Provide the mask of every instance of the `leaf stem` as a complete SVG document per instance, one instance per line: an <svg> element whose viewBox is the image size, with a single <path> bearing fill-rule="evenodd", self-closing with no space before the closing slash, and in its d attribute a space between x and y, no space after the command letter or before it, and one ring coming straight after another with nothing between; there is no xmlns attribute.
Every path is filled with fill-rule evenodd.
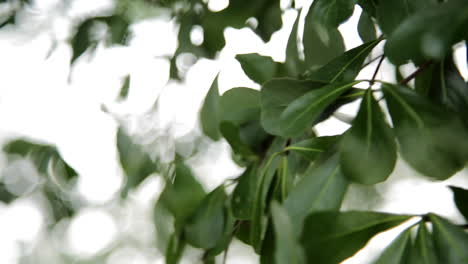
<svg viewBox="0 0 468 264"><path fill-rule="evenodd" d="M372 77L369 85L372 86L374 83L377 75L385 58L385 55L382 55L376 67Z"/></svg>
<svg viewBox="0 0 468 264"><path fill-rule="evenodd" d="M427 61L423 64L416 70L400 82L400 84L404 85L408 83L423 71L430 66L433 62L431 61Z"/></svg>

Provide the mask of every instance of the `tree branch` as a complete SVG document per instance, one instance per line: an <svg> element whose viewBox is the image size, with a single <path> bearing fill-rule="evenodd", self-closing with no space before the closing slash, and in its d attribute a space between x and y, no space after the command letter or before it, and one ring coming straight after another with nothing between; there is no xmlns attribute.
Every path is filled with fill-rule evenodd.
<svg viewBox="0 0 468 264"><path fill-rule="evenodd" d="M429 67L433 62L431 61L427 61L423 64L416 70L400 82L400 84L404 85L408 83L423 71Z"/></svg>

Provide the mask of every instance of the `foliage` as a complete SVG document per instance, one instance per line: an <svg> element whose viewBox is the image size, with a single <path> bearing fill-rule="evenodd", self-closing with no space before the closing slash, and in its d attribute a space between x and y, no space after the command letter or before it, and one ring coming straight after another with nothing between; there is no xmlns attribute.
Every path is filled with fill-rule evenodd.
<svg viewBox="0 0 468 264"><path fill-rule="evenodd" d="M188 246L202 249L204 263L215 263L215 256L227 251L232 238L237 238L251 246L260 256L262 263L308 263L331 264L339 263L362 249L372 237L416 217L419 221L402 232L382 253L374 263L468 263L468 235L463 228L436 214L418 215L403 215L366 211L339 211L350 183L369 185L381 183L390 178L399 155L417 172L433 180L446 180L465 167L468 157L468 86L453 60L453 46L468 38L468 6L464 0L420 0L416 1L392 0L316 0L308 7L300 11L287 42L285 62L276 62L272 58L254 53L237 55L237 59L248 77L261 86L260 91L244 87L234 88L220 95L216 77L206 96L200 112L201 129L213 141L226 140L232 149L234 160L246 169L242 174L207 193L181 157L168 164L158 164L122 128L118 130L117 141L121 164L126 174L126 183L122 190L123 197L152 173L158 172L163 175L166 185L154 208L154 219L158 235L158 248L164 252L167 263L177 263ZM235 0L225 10L212 12L204 0L168 0L163 1L145 1L148 6L166 8L179 24L178 47L171 61L172 78L181 80L175 61L182 52L189 52L201 57L213 58L225 44L223 30L228 27L240 28L246 26L246 19L255 18L259 23L253 30L266 42L282 26L280 0ZM103 17L93 17L80 22L71 41L73 52L72 63L97 43L89 36L92 25L99 21L109 26L109 44L124 44L133 18L124 8L117 8L114 15ZM51 163L62 168L59 175L68 181L77 175L53 147L16 141L3 148L11 155L30 155L41 173L47 174L46 164ZM314 131L315 126L327 119L343 106L357 100L362 100L348 132L332 137L318 137ZM363 44L347 51L338 27L350 18L357 4L363 9L357 28ZM394 82L375 79L383 61L395 68L411 62L417 67L415 72ZM456 206L468 221L468 191L452 185ZM190 32L193 26L202 26L204 33L204 43L198 46L190 42ZM379 59L372 79L356 79L359 73L371 62ZM6 202L14 198L1 188L0 197ZM304 33L298 33L300 16L304 17ZM127 77L121 97L125 98L130 83ZM383 54L376 56L373 52L383 45ZM300 39L304 48L303 55L297 47ZM119 1L120 7L130 4L125 1ZM236 184L232 192L227 186ZM413 238L412 230L418 230Z"/></svg>

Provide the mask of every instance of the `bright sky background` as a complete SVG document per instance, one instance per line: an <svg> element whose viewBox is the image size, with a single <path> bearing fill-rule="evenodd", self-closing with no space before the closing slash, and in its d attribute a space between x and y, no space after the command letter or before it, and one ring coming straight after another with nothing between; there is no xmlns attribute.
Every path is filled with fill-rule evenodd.
<svg viewBox="0 0 468 264"><path fill-rule="evenodd" d="M198 127L198 109L216 74L220 71L219 82L221 93L234 87L260 88L245 76L235 58L236 54L255 52L273 57L277 61L284 60L284 48L297 12L289 11L283 15L284 28L273 35L272 40L265 44L249 29L226 29L225 33L227 44L216 61L201 59L188 70L184 84L169 81L169 62L161 57L174 53L177 28L172 21L162 18L142 21L132 26L133 35L130 46L107 48L100 45L94 55L87 53L79 59L72 70L69 66L71 50L66 41L69 35L70 23L68 17L76 18L97 9L108 10L111 6L111 0L77 1L67 16L56 11L55 6L60 4L61 0L36 0L34 7L14 26L5 27L0 32L0 141L4 141L12 136L22 135L57 145L64 159L77 169L80 175L77 185L77 195L91 204L69 223L64 223L57 232L64 241L68 252L82 256L90 255L111 245L122 229L127 235L135 232L146 233L142 229L151 225L149 210L161 186L160 178L152 177L131 195L129 203L119 212L112 200L122 183L122 172L117 160L115 137L118 120L132 131L153 135L154 140L169 143L175 138L180 138ZM424 213L432 211L461 222L461 217L455 209L450 191L445 187L448 183L468 187L466 173L461 173L445 182L431 182L416 174L400 161L394 174L384 183L371 187L353 185L347 195L344 209L373 209L398 213ZM18 242L34 244L37 239L44 236L45 217L40 203L33 197L24 197L8 206L0 204L0 263L15 264L21 249ZM190 161L199 177L208 189L213 189L225 179L236 175L242 170L231 161L226 142L211 143L204 156ZM129 245L118 250L107 260L107 264L131 263L138 264L162 263L149 253ZM389 232L375 238L368 248L345 264L369 263L371 255L380 251L395 233ZM361 10L357 7L351 21L340 27L349 49L361 44L355 28ZM231 259L227 263L256 263L251 252L238 242L230 250ZM349 126L334 118L319 125L319 133L323 135L343 133ZM124 76L130 73L132 79L128 101L116 101ZM175 147L170 144L159 144L156 151L170 158ZM5 164L4 157L0 157L1 177L19 171ZM152 115L144 114L151 108L158 95L160 99L160 112ZM226 5L226 0L210 0L210 8L219 9ZM461 61L467 54L463 45L457 49L457 56ZM344 108L349 115L355 112L358 103ZM370 76L375 68L370 66L363 71L362 76ZM384 63L382 73L391 76L392 69ZM146 243L152 239L150 233L137 238ZM373 199L377 193L383 203L377 206ZM194 31L194 41L200 41L200 32ZM462 65L463 76L467 78L466 64ZM300 7L310 1L296 1ZM411 72L412 66L406 66L404 72ZM102 106L106 107L112 115L102 111ZM22 168L29 165L15 164ZM57 47L50 53L55 42ZM71 83L67 80L71 73ZM128 214L121 216L122 211Z"/></svg>

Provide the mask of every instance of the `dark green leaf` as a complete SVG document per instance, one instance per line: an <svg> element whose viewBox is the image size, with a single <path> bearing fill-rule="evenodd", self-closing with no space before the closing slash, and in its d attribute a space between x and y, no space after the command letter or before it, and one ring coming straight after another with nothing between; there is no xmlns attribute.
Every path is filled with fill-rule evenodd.
<svg viewBox="0 0 468 264"><path fill-rule="evenodd" d="M6 187L4 183L0 183L0 201L4 203L8 204L17 198L17 196L11 193Z"/></svg>
<svg viewBox="0 0 468 264"><path fill-rule="evenodd" d="M400 24L389 37L385 46L385 53L393 64L402 64L410 59L420 61L424 58L429 59L442 59L450 50L452 45L462 40L466 29L468 25L468 20L466 15L468 7L464 1L448 1L432 7L425 8L404 20ZM394 5L394 1L388 0L389 5ZM389 11L385 10L383 12L387 13Z"/></svg>
<svg viewBox="0 0 468 264"><path fill-rule="evenodd" d="M298 29L301 12L297 14L296 20L290 33L287 44L286 51L285 66L290 76L298 77L304 70L305 66L304 61L300 59L299 54L297 38L298 33Z"/></svg>
<svg viewBox="0 0 468 264"><path fill-rule="evenodd" d="M280 157L279 158L280 151L284 149L285 140L277 137L272 143L265 157L269 157L265 162L260 169L260 176L252 211L253 212L252 216L250 238L251 243L256 252L259 252L261 248L268 221L265 215L265 211L270 203L268 199L268 194L273 182L276 171L279 165Z"/></svg>
<svg viewBox="0 0 468 264"><path fill-rule="evenodd" d="M468 118L468 86L465 82L462 76L458 70L452 58L449 57L440 62L431 64L431 65L415 78L415 90L428 97L436 103L444 105L455 112L457 112L462 117L465 124L468 125L467 116Z"/></svg>
<svg viewBox="0 0 468 264"><path fill-rule="evenodd" d="M411 254L411 261L408 263L415 264L438 264L436 253L435 252L433 239L431 235L427 230L425 222L421 221L419 225L418 232L415 239Z"/></svg>
<svg viewBox="0 0 468 264"><path fill-rule="evenodd" d="M218 255L222 252L227 250L232 240L235 230L236 221L230 209L226 207L226 210L224 210L225 217L225 221L223 233L221 239L220 239L215 247L210 249L206 251L205 256L209 258L213 258Z"/></svg>
<svg viewBox="0 0 468 264"><path fill-rule="evenodd" d="M221 96L220 101L220 121L229 121L235 124L239 125L244 124L250 121L255 120L259 120L260 116L260 91L249 88L245 88L241 87L239 88L234 88L227 91Z"/></svg>
<svg viewBox="0 0 468 264"><path fill-rule="evenodd" d="M40 173L47 175L53 173L54 178L59 184L68 183L74 180L77 176L77 172L64 161L55 146L30 142L22 139L18 139L10 142L5 145L3 149L7 154L14 155L18 155L24 157L29 157Z"/></svg>
<svg viewBox="0 0 468 264"><path fill-rule="evenodd" d="M119 97L119 99L123 99L127 98L129 90L130 84L130 75L127 75L124 80L124 82L120 90Z"/></svg>
<svg viewBox="0 0 468 264"><path fill-rule="evenodd" d="M275 234L275 259L276 263L284 263L305 264L304 252L299 244L296 236L294 230L293 222L291 221L290 217L285 209L278 204L277 202L273 202L271 206L271 211L273 222Z"/></svg>
<svg viewBox="0 0 468 264"><path fill-rule="evenodd" d="M363 11L361 14L358 24L358 33L360 37L363 42L368 42L373 41L377 38L377 34L376 29L374 23L372 19L367 13Z"/></svg>
<svg viewBox="0 0 468 264"><path fill-rule="evenodd" d="M205 195L205 192L202 186L192 174L190 168L180 161L176 161L175 166L175 178L173 183L167 183L159 199L175 218L177 226L183 224L187 218L191 215Z"/></svg>
<svg viewBox="0 0 468 264"><path fill-rule="evenodd" d="M300 241L303 246L306 253L307 263L336 264L353 255L363 247L374 236L381 232L396 226L409 219L412 216L391 214L372 212L364 212L351 211L347 212L324 212L312 213L306 218L302 234Z"/></svg>
<svg viewBox="0 0 468 264"><path fill-rule="evenodd" d="M353 81L360 71L363 63L366 58L370 53L375 46L381 41L377 40L371 42L365 43L344 53L338 57L335 58L325 65L317 70L313 71L306 75L306 78L316 80L327 82L349 82Z"/></svg>
<svg viewBox="0 0 468 264"><path fill-rule="evenodd" d="M209 194L203 199L198 207L190 218L188 218L184 228L185 240L194 247L207 249L215 247L222 237L225 226L225 203L227 197L224 190L224 186L221 185Z"/></svg>
<svg viewBox="0 0 468 264"><path fill-rule="evenodd" d="M457 226L452 224L445 219L433 214L429 214L429 218L433 225L433 235L435 247L436 252L438 256L438 262L436 263L453 264L468 263L468 234L461 228Z"/></svg>
<svg viewBox="0 0 468 264"><path fill-rule="evenodd" d="M253 205L255 198L257 188L258 174L257 176L258 171L255 165L251 165L253 166L248 167L240 177L238 183L233 192L231 201L232 211L235 217L239 219L251 219L252 215Z"/></svg>
<svg viewBox="0 0 468 264"><path fill-rule="evenodd" d="M467 221L468 219L468 190L454 186L449 186L452 191L454 196L454 200L457 207L460 212L464 217Z"/></svg>
<svg viewBox="0 0 468 264"><path fill-rule="evenodd" d="M317 4L314 1L305 19L303 40L305 60L307 67L313 70L329 62L329 61L345 51L344 41L338 29L329 27L319 23L315 19L315 13L314 9Z"/></svg>
<svg viewBox="0 0 468 264"><path fill-rule="evenodd" d="M256 53L250 53L248 54L240 54L236 55L236 59L238 60L241 65L243 70L248 77L252 80L260 84L262 84L267 81L273 78L276 74L278 67L278 63L274 61L271 57L265 56L260 55Z"/></svg>
<svg viewBox="0 0 468 264"><path fill-rule="evenodd" d="M220 97L218 87L218 75L214 80L206 96L200 112L200 117L202 129L205 134L209 137L214 140L220 139L220 133L218 128L220 120Z"/></svg>
<svg viewBox="0 0 468 264"><path fill-rule="evenodd" d="M386 248L377 260L372 264L398 264L407 263L410 255L411 237L411 228L409 228L404 231L392 241L390 245L386 247Z"/></svg>
<svg viewBox="0 0 468 264"><path fill-rule="evenodd" d="M10 14L8 18L0 23L0 29L6 26L7 25L14 25L16 22L16 12L14 12Z"/></svg>
<svg viewBox="0 0 468 264"><path fill-rule="evenodd" d="M465 163L468 159L468 142L465 140L468 133L467 129L456 115L450 111L435 104L424 98L412 90L404 87L386 84L383 87L385 97L392 119L397 138L400 146L400 151L402 156L413 168L427 176L439 180L445 180L464 167Z"/></svg>
<svg viewBox="0 0 468 264"><path fill-rule="evenodd" d="M296 232L299 233L304 220L310 213L325 210L338 210L340 206L348 186L348 182L341 172L339 165L339 156L336 154L319 161L311 165L300 180L291 191L284 203L284 206L291 217Z"/></svg>
<svg viewBox="0 0 468 264"><path fill-rule="evenodd" d="M120 160L121 165L125 173L126 177L126 181L124 186L122 190L122 196L124 197L127 195L128 191L136 187L147 177L152 173L155 173L157 170L157 164L150 158L149 154L144 151L142 147L134 142L126 133L122 128L119 128L117 135L117 146L119 154Z"/></svg>
<svg viewBox="0 0 468 264"><path fill-rule="evenodd" d="M298 142L288 146L286 150L292 151L300 154L304 157L312 161L316 159L319 155L328 150L333 144L337 143L338 137L336 136L325 136L321 137L315 137Z"/></svg>
<svg viewBox="0 0 468 264"><path fill-rule="evenodd" d="M358 3L363 10L363 12L365 12L371 16L372 17L376 17L376 8L378 4L378 0L358 0Z"/></svg>
<svg viewBox="0 0 468 264"><path fill-rule="evenodd" d="M372 90L368 89L362 102L358 113L349 131L345 133L341 146L340 160L343 172L345 176L354 181L363 184L375 184L386 180L394 168L397 156L396 151L396 146L393 132L389 125L386 123L384 115L378 103L373 96Z"/></svg>
<svg viewBox="0 0 468 264"><path fill-rule="evenodd" d="M310 91L324 86L324 83L312 81L302 81L285 78L274 79L264 84L261 90L261 123L264 129L268 132L275 135L282 135L282 128L278 121L279 117L290 103L301 96Z"/></svg>
<svg viewBox="0 0 468 264"><path fill-rule="evenodd" d="M170 239L169 244L165 253L165 256L166 264L178 264L181 257L185 248L186 243L180 235L174 234L173 234Z"/></svg>
<svg viewBox="0 0 468 264"><path fill-rule="evenodd" d="M311 8L313 8L312 15L314 18L314 20L322 24L331 28L336 28L342 23L346 21L352 15L354 10L354 6L357 2L357 0L316 0Z"/></svg>
<svg viewBox="0 0 468 264"><path fill-rule="evenodd" d="M248 145L241 139L240 135L240 131L238 126L230 122L223 121L220 125L220 131L223 137L227 140L231 147L234 152L235 153L240 155L247 159L255 159L255 155Z"/></svg>
<svg viewBox="0 0 468 264"><path fill-rule="evenodd" d="M96 21L96 18L92 18L82 22L78 27L76 32L71 41L72 51L71 65L72 64L73 64L75 60L79 57L90 47L95 45L95 41L90 37L90 31L94 25Z"/></svg>
<svg viewBox="0 0 468 264"><path fill-rule="evenodd" d="M307 128L311 127L312 123L317 120L325 109L339 98L341 94L343 94L359 81L348 83L335 83L327 85L319 89L311 90L293 101L282 111L280 115L276 117L276 125L279 129L279 136L292 137L297 136L304 132Z"/></svg>

